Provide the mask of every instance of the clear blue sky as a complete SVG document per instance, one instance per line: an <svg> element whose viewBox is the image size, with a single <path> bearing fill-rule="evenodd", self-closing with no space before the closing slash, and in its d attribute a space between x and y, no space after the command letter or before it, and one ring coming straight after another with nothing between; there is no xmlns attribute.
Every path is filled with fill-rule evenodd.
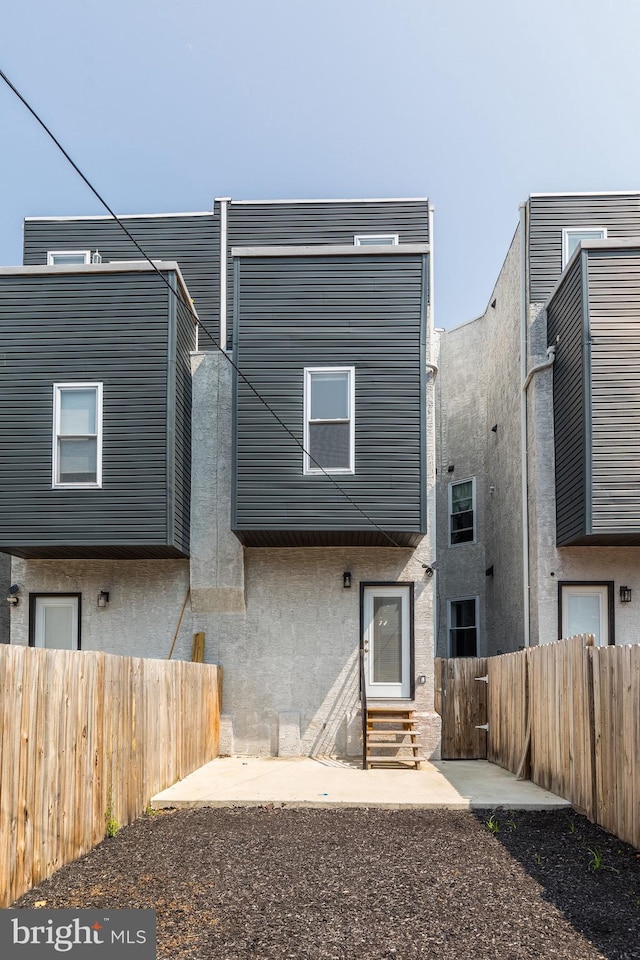
<svg viewBox="0 0 640 960"><path fill-rule="evenodd" d="M47 121L95 185L119 213L207 210L216 196L251 198L430 196L435 206L436 323L450 327L482 313L517 223L518 205L531 191L640 189L640 123L638 119L638 51L640 47L640 4L635 0L536 0L220 0L59 0L31 0L4 5L0 38L0 65ZM4 84L0 90L0 264L20 263L23 216L102 213L98 203Z"/></svg>

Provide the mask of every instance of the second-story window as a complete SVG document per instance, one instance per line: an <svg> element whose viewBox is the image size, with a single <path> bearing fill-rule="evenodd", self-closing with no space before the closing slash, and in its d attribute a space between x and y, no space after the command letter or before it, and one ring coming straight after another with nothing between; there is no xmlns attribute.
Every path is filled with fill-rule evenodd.
<svg viewBox="0 0 640 960"><path fill-rule="evenodd" d="M100 488L102 483L102 383L60 383L54 384L53 465L53 488Z"/></svg>
<svg viewBox="0 0 640 960"><path fill-rule="evenodd" d="M475 481L473 477L459 482L453 482L449 486L450 545L466 543L475 541Z"/></svg>
<svg viewBox="0 0 640 960"><path fill-rule="evenodd" d="M354 416L354 367L349 367L305 368L304 414L305 420L304 443L304 474L311 474L324 472L337 473L354 473L355 467L354 444L355 431Z"/></svg>
<svg viewBox="0 0 640 960"><path fill-rule="evenodd" d="M366 234L362 235L354 235L354 245L359 246L384 245L398 245L399 241L399 234L385 234L369 235Z"/></svg>
<svg viewBox="0 0 640 960"><path fill-rule="evenodd" d="M568 262L581 241L607 239L607 228L577 227L575 228L565 228L562 232L562 267L564 268Z"/></svg>
<svg viewBox="0 0 640 960"><path fill-rule="evenodd" d="M66 265L67 266L89 264L91 261L91 254L88 249L83 251L49 251L47 254L47 266L53 265L58 266Z"/></svg>

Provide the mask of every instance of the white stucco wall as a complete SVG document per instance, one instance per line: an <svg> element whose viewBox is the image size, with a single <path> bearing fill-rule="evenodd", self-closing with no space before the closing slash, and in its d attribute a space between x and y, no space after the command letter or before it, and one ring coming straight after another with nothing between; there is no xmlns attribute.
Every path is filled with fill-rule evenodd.
<svg viewBox="0 0 640 960"><path fill-rule="evenodd" d="M81 647L85 650L101 650L113 654L151 657L163 659L167 657L189 584L189 563L182 560L109 561L85 560L28 561L12 558L12 580L21 586L19 605L11 611L11 639L13 643L28 644L29 593L81 593ZM192 634L189 609L187 607L173 653L174 659L191 659ZM103 589L111 594L106 608L97 608L97 597Z"/></svg>

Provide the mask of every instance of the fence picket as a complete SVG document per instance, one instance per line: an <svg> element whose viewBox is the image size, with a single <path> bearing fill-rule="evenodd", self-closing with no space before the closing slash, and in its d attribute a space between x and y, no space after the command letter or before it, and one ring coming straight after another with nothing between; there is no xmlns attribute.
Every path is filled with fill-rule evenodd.
<svg viewBox="0 0 640 960"><path fill-rule="evenodd" d="M115 818L124 825L143 813L151 796L182 776L218 755L221 670L217 666L179 661L153 661L112 656L103 653L47 650L0 645L0 907L4 907L67 862L90 850L104 835L109 789Z"/></svg>

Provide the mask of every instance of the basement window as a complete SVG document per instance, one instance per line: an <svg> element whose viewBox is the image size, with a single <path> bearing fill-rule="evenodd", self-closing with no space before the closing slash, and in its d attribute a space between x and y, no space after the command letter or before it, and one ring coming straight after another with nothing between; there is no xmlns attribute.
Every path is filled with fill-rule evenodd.
<svg viewBox="0 0 640 960"><path fill-rule="evenodd" d="M102 484L102 383L60 383L53 386L53 431L52 482L53 488L100 488Z"/></svg>
<svg viewBox="0 0 640 960"><path fill-rule="evenodd" d="M353 474L355 470L354 443L355 436L354 409L354 385L355 373L353 367L323 367L319 368L305 368L304 403L304 474L333 473Z"/></svg>

